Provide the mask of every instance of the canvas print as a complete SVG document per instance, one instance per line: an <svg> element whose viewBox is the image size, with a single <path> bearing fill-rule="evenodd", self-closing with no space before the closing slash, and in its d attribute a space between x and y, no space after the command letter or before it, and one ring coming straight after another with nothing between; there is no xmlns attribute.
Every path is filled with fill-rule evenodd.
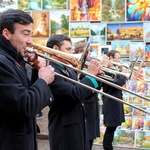
<svg viewBox="0 0 150 150"><path fill-rule="evenodd" d="M127 21L150 21L150 18L149 13L150 9L149 7L150 1L148 0L136 0L138 1L132 0L127 0L126 6L127 12L126 10L127 14Z"/></svg>
<svg viewBox="0 0 150 150"><path fill-rule="evenodd" d="M126 130L116 130L114 136L113 145L121 147L134 147L134 143L135 133L134 131Z"/></svg>
<svg viewBox="0 0 150 150"><path fill-rule="evenodd" d="M111 50L111 45L99 45L98 58L99 59L100 59L105 55Z"/></svg>
<svg viewBox="0 0 150 150"><path fill-rule="evenodd" d="M150 96L150 82L148 81L147 80L148 87L147 96Z"/></svg>
<svg viewBox="0 0 150 150"><path fill-rule="evenodd" d="M33 39L33 43L44 46L46 46L47 40L49 39Z"/></svg>
<svg viewBox="0 0 150 150"><path fill-rule="evenodd" d="M93 58L98 58L99 46L99 45L94 44L96 45L92 44L90 45L91 47L91 53L90 57Z"/></svg>
<svg viewBox="0 0 150 150"><path fill-rule="evenodd" d="M137 85L136 92L139 94L143 95L147 95L148 89L148 84L144 81L137 81Z"/></svg>
<svg viewBox="0 0 150 150"><path fill-rule="evenodd" d="M146 100L144 100L143 105L145 107L150 107L150 101ZM150 100L150 96L149 95L145 96L148 97Z"/></svg>
<svg viewBox="0 0 150 150"><path fill-rule="evenodd" d="M59 10L62 9L60 10L67 9L67 0L42 0L42 5L43 3L42 8L44 10Z"/></svg>
<svg viewBox="0 0 150 150"><path fill-rule="evenodd" d="M150 61L150 43L146 43L145 50L145 61Z"/></svg>
<svg viewBox="0 0 150 150"><path fill-rule="evenodd" d="M144 76L144 79L145 81L150 81L150 67L145 67L144 71L145 70L144 74L145 72ZM146 82L146 83L147 83L148 82Z"/></svg>
<svg viewBox="0 0 150 150"><path fill-rule="evenodd" d="M100 21L100 0L87 0L89 1L85 0L70 0L70 20L73 21Z"/></svg>
<svg viewBox="0 0 150 150"><path fill-rule="evenodd" d="M131 106L124 104L124 112L125 116L132 116L132 112L133 108Z"/></svg>
<svg viewBox="0 0 150 150"><path fill-rule="evenodd" d="M141 105L142 107L143 103L143 99L134 95L129 95L129 103L135 105Z"/></svg>
<svg viewBox="0 0 150 150"><path fill-rule="evenodd" d="M69 33L70 37L89 37L90 35L90 22L71 22L70 21L69 26L70 32L69 30L70 34Z"/></svg>
<svg viewBox="0 0 150 150"><path fill-rule="evenodd" d="M104 23L91 23L90 27L91 29L91 33L92 37L91 44L92 44L106 45L106 24Z"/></svg>
<svg viewBox="0 0 150 150"><path fill-rule="evenodd" d="M143 132L145 131L136 131L135 134L135 147L137 148L141 148L139 149L144 148L149 149L150 147L150 132L149 131Z"/></svg>
<svg viewBox="0 0 150 150"><path fill-rule="evenodd" d="M143 130L144 122L144 118L142 117L134 117L136 118L133 117L132 129L135 130Z"/></svg>
<svg viewBox="0 0 150 150"><path fill-rule="evenodd" d="M113 0L105 1L107 0L102 0L102 22L119 22L117 21L121 22L120 21L124 22L125 20L125 1L123 0Z"/></svg>
<svg viewBox="0 0 150 150"><path fill-rule="evenodd" d="M144 126L143 130L146 131L150 131L150 119L149 118L145 118L144 121Z"/></svg>
<svg viewBox="0 0 150 150"><path fill-rule="evenodd" d="M140 70L137 68L138 69L133 71L131 79L134 80L144 80L144 78L145 68L141 68Z"/></svg>
<svg viewBox="0 0 150 150"><path fill-rule="evenodd" d="M145 43L143 42L130 42L130 48L129 55L130 61L135 61L136 58L139 57L138 61L145 61Z"/></svg>
<svg viewBox="0 0 150 150"><path fill-rule="evenodd" d="M122 58L123 57L129 57L130 43L130 41L112 41L111 44L113 50L116 50L120 52Z"/></svg>
<svg viewBox="0 0 150 150"><path fill-rule="evenodd" d="M6 10L11 8L16 9L18 8L18 0L0 0L0 12L2 12Z"/></svg>
<svg viewBox="0 0 150 150"><path fill-rule="evenodd" d="M51 11L50 20L51 27L50 32L51 30L51 36L55 35L56 34L65 34L63 35L69 36L69 11L67 10L64 10L60 11Z"/></svg>
<svg viewBox="0 0 150 150"><path fill-rule="evenodd" d="M107 24L107 41L120 40L124 40L139 41L143 40L143 23L141 22L137 22L139 23L121 23L115 24L117 23L113 24Z"/></svg>
<svg viewBox="0 0 150 150"><path fill-rule="evenodd" d="M126 88L131 91L134 92L136 92L136 82L138 81L134 80L128 80L126 83Z"/></svg>
<svg viewBox="0 0 150 150"><path fill-rule="evenodd" d="M127 130L131 130L132 128L132 117L129 117L125 116L125 123L124 121L121 125L121 129Z"/></svg>
<svg viewBox="0 0 150 150"><path fill-rule="evenodd" d="M32 37L35 38L48 38L49 36L49 12L47 11L34 11L33 10L32 15L34 22L32 28L33 26L33 32Z"/></svg>
<svg viewBox="0 0 150 150"><path fill-rule="evenodd" d="M144 37L145 41L150 41L150 27L149 29L150 25L150 22L144 22L143 27L144 25Z"/></svg>
<svg viewBox="0 0 150 150"><path fill-rule="evenodd" d="M138 109L134 108L133 109L133 117L142 116L146 116L146 114L142 111ZM144 107L140 107L145 110L147 109Z"/></svg>
<svg viewBox="0 0 150 150"><path fill-rule="evenodd" d="M42 4L41 0L18 0L18 9L23 10L42 10L42 6L41 8Z"/></svg>

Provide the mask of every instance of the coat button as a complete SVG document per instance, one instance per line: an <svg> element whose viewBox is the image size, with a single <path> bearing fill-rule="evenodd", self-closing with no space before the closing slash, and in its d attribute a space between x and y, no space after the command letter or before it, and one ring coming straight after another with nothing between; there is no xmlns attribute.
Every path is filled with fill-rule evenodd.
<svg viewBox="0 0 150 150"><path fill-rule="evenodd" d="M53 101L51 97L50 100L51 103Z"/></svg>

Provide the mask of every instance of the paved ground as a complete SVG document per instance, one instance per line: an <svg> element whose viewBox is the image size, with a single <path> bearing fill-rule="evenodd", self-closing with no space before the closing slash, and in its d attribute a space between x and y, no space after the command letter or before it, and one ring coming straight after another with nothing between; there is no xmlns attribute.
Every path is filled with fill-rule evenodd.
<svg viewBox="0 0 150 150"><path fill-rule="evenodd" d="M42 112L43 112L43 117L41 118L37 118L37 124L39 125L41 132L41 133L38 137L38 149L41 150L50 150L49 145L49 143L47 139L48 139L48 130L47 126L48 124L48 120L47 118L49 117L47 117L49 109L47 106ZM132 148L128 148L114 147L114 150L140 150L138 149ZM94 145L92 150L102 150L102 146L100 145ZM150 149L142 149L145 150L150 150Z"/></svg>

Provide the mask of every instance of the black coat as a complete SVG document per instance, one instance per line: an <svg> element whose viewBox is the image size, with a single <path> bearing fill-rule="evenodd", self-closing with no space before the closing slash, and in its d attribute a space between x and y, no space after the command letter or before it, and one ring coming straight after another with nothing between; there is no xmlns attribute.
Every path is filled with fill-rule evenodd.
<svg viewBox="0 0 150 150"><path fill-rule="evenodd" d="M124 114L123 103L116 101L107 97L103 95L102 97L103 101L103 107L104 121L105 126L110 127L110 126L114 126L116 127L120 125L121 125L121 123L125 121ZM104 92L111 95L112 96L116 97L122 100L122 90L121 90L105 84L103 84L103 92ZM118 76L116 81L114 83L120 86L123 86L125 83L126 79L122 76Z"/></svg>
<svg viewBox="0 0 150 150"><path fill-rule="evenodd" d="M54 96L54 100L50 108L49 117L49 130L50 146L51 150L89 150L88 140L87 133L86 124L85 109L83 101L89 96L93 94L93 92L92 91L77 84L71 82L61 77L56 76L54 81L51 85L50 87L52 91ZM70 75L67 74L65 67L57 64L51 63L50 63L55 69L55 71L59 73L77 81L78 79L77 74L72 70L69 71ZM80 82L90 86L90 87L94 87L94 85L91 80L87 77L84 77Z"/></svg>
<svg viewBox="0 0 150 150"><path fill-rule="evenodd" d="M36 124L35 115L42 109L46 106L50 104L49 100L52 95L50 90L46 82L42 79L38 79L32 86L27 76L25 68L25 63L23 59L10 44L1 34L0 37L0 150L37 150L36 137Z"/></svg>

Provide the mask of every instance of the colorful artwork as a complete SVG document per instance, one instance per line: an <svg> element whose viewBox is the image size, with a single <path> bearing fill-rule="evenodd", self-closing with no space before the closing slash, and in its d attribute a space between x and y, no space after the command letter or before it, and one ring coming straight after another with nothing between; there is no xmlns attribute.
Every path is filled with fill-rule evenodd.
<svg viewBox="0 0 150 150"><path fill-rule="evenodd" d="M146 118L145 120L144 118L144 126L143 130L145 130L150 131L150 119Z"/></svg>
<svg viewBox="0 0 150 150"><path fill-rule="evenodd" d="M73 21L94 21L92 20L100 21L100 0L87 0L89 1L85 0L70 0L70 20Z"/></svg>
<svg viewBox="0 0 150 150"><path fill-rule="evenodd" d="M132 116L132 112L133 108L131 106L127 105L124 104L124 110L125 116Z"/></svg>
<svg viewBox="0 0 150 150"><path fill-rule="evenodd" d="M146 114L140 110L139 110L135 108L133 108L133 117L142 116L146 116ZM139 107L141 108L145 110L147 109L144 107Z"/></svg>
<svg viewBox="0 0 150 150"><path fill-rule="evenodd" d="M111 1L102 0L102 22L110 22L125 21L125 1L123 0L109 0Z"/></svg>
<svg viewBox="0 0 150 150"><path fill-rule="evenodd" d="M135 61L136 58L139 57L138 61L144 61L145 59L145 43L143 42L130 42L130 48L129 55L130 61Z"/></svg>
<svg viewBox="0 0 150 150"><path fill-rule="evenodd" d="M145 61L150 61L150 43L146 43L145 52Z"/></svg>
<svg viewBox="0 0 150 150"><path fill-rule="evenodd" d="M145 81L150 81L150 67L145 67L144 71L145 69L144 79ZM146 83L147 83L148 82L146 82Z"/></svg>
<svg viewBox="0 0 150 150"><path fill-rule="evenodd" d="M137 105L141 105L142 107L143 102L142 98L138 97L134 95L129 95L129 103L132 104Z"/></svg>
<svg viewBox="0 0 150 150"><path fill-rule="evenodd" d="M127 0L126 8L127 10L127 21L150 21L150 16L149 12L150 10L149 3L150 5L150 0L135 0L137 1L133 0Z"/></svg>
<svg viewBox="0 0 150 150"><path fill-rule="evenodd" d="M132 80L144 80L144 70L146 69L142 68L141 69L139 68L136 69L135 71L133 71L132 77L131 76ZM136 67L135 67L136 68ZM140 70L139 70L140 69ZM137 70L137 71L136 70Z"/></svg>
<svg viewBox="0 0 150 150"><path fill-rule="evenodd" d="M115 133L113 143L113 145L123 147L134 147L134 143L135 133L134 131L126 130L116 130Z"/></svg>
<svg viewBox="0 0 150 150"><path fill-rule="evenodd" d="M144 100L143 105L145 107L150 107L150 101L146 100ZM145 96L148 97L150 100L150 97L149 96ZM149 94L148 93L148 95L149 95Z"/></svg>
<svg viewBox="0 0 150 150"><path fill-rule="evenodd" d="M69 23L70 29L70 37L89 37L90 33L90 22L75 22L77 23L73 22L75 23L71 22Z"/></svg>
<svg viewBox="0 0 150 150"><path fill-rule="evenodd" d="M42 4L43 8L41 9L46 10L61 10L59 9L63 10L61 9L67 9L67 1L65 0L42 0L42 2L43 6Z"/></svg>
<svg viewBox="0 0 150 150"><path fill-rule="evenodd" d="M130 80L126 82L126 87L127 89L133 91L131 92L136 92L136 80Z"/></svg>
<svg viewBox="0 0 150 150"><path fill-rule="evenodd" d="M90 47L91 45L91 53L90 57L93 58L98 58L99 46L99 45L94 44L96 45L91 44Z"/></svg>
<svg viewBox="0 0 150 150"><path fill-rule="evenodd" d="M111 44L113 50L116 50L120 52L122 58L123 57L129 57L130 43L130 41L112 41Z"/></svg>
<svg viewBox="0 0 150 150"><path fill-rule="evenodd" d="M91 26L91 33L92 37L91 44L95 44L104 45L106 44L106 35L105 37L106 31L106 24L104 23L91 23L90 28Z"/></svg>
<svg viewBox="0 0 150 150"><path fill-rule="evenodd" d="M18 1L16 0L0 0L0 12L2 12L6 10L11 8L16 9L18 8Z"/></svg>
<svg viewBox="0 0 150 150"><path fill-rule="evenodd" d="M118 40L127 40L136 41L143 40L143 23L141 22L137 23L127 23L111 24L107 24L107 41Z"/></svg>
<svg viewBox="0 0 150 150"><path fill-rule="evenodd" d="M148 84L144 81L137 81L137 86L136 91L138 94L147 95L148 88Z"/></svg>
<svg viewBox="0 0 150 150"><path fill-rule="evenodd" d="M143 130L144 122L144 118L140 117L136 117L138 118L133 118L133 122L132 127L133 130Z"/></svg>
<svg viewBox="0 0 150 150"><path fill-rule="evenodd" d="M41 5L42 5L41 0L18 0L18 9L23 10L42 10Z"/></svg>
<svg viewBox="0 0 150 150"><path fill-rule="evenodd" d="M33 26L33 32L32 37L35 38L45 38L47 37L48 39L49 35L49 12L47 11L41 11L43 12L39 11L34 11L33 10L32 15L34 22L32 28Z"/></svg>
<svg viewBox="0 0 150 150"><path fill-rule="evenodd" d="M132 128L132 117L125 117L125 123L124 121L121 125L121 129L126 129L131 130Z"/></svg>
<svg viewBox="0 0 150 150"><path fill-rule="evenodd" d="M144 27L143 25L144 29L144 35L145 41L149 41L150 39L150 27L149 29L150 25L150 22L144 22Z"/></svg>
<svg viewBox="0 0 150 150"><path fill-rule="evenodd" d="M69 11L67 10L60 10L62 11L56 10L58 11L51 11L50 21L51 27L51 31L50 29L51 33L51 36L57 34L63 34L67 36L69 36Z"/></svg>
<svg viewBox="0 0 150 150"><path fill-rule="evenodd" d="M136 131L135 134L135 147L138 148L147 148L145 149L150 148L150 132Z"/></svg>

